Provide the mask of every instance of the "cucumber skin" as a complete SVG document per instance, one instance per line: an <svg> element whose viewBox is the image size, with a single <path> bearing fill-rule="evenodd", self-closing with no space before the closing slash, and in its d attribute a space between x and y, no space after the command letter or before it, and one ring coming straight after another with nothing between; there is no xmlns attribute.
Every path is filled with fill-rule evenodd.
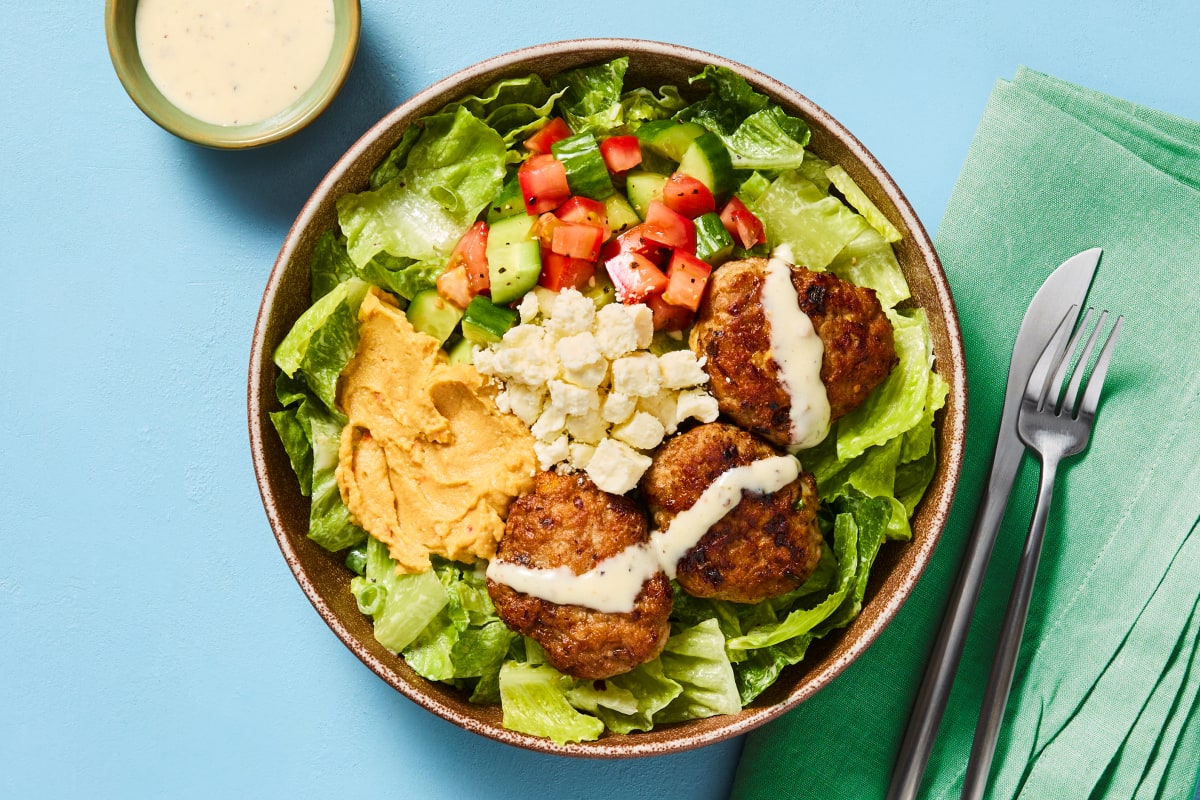
<svg viewBox="0 0 1200 800"><path fill-rule="evenodd" d="M732 161L724 144L715 134L706 131L703 135L696 138L687 149L680 162L679 171L703 182L715 196L723 196L734 188L735 182Z"/></svg>
<svg viewBox="0 0 1200 800"><path fill-rule="evenodd" d="M525 213L525 207L518 179L515 175L505 182L501 190L493 200L489 203L486 220L489 226L493 225L497 222L516 215Z"/></svg>
<svg viewBox="0 0 1200 800"><path fill-rule="evenodd" d="M497 249L488 248L489 274L492 302L497 305L504 305L517 300L536 285L541 271L541 259L539 242L533 238L498 246Z"/></svg>
<svg viewBox="0 0 1200 800"><path fill-rule="evenodd" d="M506 331L514 325L518 318L517 312L495 304L481 296L476 296L471 301L464 313L462 321L462 331L465 338L476 344L483 345L499 342Z"/></svg>
<svg viewBox="0 0 1200 800"><path fill-rule="evenodd" d="M581 133L553 143L552 148L553 155L564 164L567 175L567 181L572 194L603 201L615 191L607 167L594 136L589 133Z"/></svg>
<svg viewBox="0 0 1200 800"><path fill-rule="evenodd" d="M678 163L692 142L707 131L695 122L679 122L672 120L656 120L642 125L636 132L637 137L643 146Z"/></svg>
<svg viewBox="0 0 1200 800"><path fill-rule="evenodd" d="M442 298L434 288L417 292L405 312L414 329L432 336L440 343L444 343L454 331L463 315L462 311Z"/></svg>
<svg viewBox="0 0 1200 800"><path fill-rule="evenodd" d="M696 240L697 238L696 255L714 267L727 260L733 254L734 242L722 223L718 214L714 212L702 215L695 220Z"/></svg>
<svg viewBox="0 0 1200 800"><path fill-rule="evenodd" d="M641 220L645 219L647 209L651 200L662 200L662 190L667 181L667 176L638 170L633 170L626 175L626 191L629 201Z"/></svg>

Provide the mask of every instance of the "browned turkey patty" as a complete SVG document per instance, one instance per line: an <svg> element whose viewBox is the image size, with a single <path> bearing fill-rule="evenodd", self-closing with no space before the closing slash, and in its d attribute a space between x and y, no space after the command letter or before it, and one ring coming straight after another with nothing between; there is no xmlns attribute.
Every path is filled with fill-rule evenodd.
<svg viewBox="0 0 1200 800"><path fill-rule="evenodd" d="M490 578L486 584L500 618L512 629L537 641L545 650L547 659L557 670L581 679L602 679L623 673L660 655L670 633L668 618L672 608L672 592L668 577L660 571L644 584L630 613L601 612L578 605L556 604L515 590ZM545 471L536 477L534 491L512 503L497 555L500 560L536 569L570 568L575 574L583 574L627 547L648 542L647 519L631 499L599 490L584 473L562 475Z"/></svg>
<svg viewBox="0 0 1200 800"><path fill-rule="evenodd" d="M822 538L816 522L818 499L813 475L802 472L798 479L768 496L744 491L740 503L710 529L678 563L676 579L688 594L752 604L787 592L801 585L815 570L821 554ZM773 447L740 428L722 423L703 424L669 440L658 450L640 485L657 529L666 529L676 515L692 507L704 492L723 472L780 454Z"/></svg>
<svg viewBox="0 0 1200 800"><path fill-rule="evenodd" d="M731 420L778 445L786 446L790 439L790 397L781 384L777 364L772 355L769 328L760 299L767 268L766 259L756 258L726 263L712 272L708 291L699 311L689 340L693 351L706 359L705 368L711 378L709 389L718 401L720 410ZM792 267L792 279L801 309L808 315L824 347L820 377L826 388L833 422L861 404L873 389L880 385L898 362L891 324L872 290L856 286L826 272L814 272L803 267Z"/></svg>

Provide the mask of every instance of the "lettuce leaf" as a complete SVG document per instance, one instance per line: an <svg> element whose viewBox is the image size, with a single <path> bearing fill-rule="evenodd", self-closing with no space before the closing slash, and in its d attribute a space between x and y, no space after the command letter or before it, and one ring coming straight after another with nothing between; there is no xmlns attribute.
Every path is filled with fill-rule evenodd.
<svg viewBox="0 0 1200 800"><path fill-rule="evenodd" d="M716 620L707 620L671 636L659 658L664 676L678 683L683 691L653 717L655 722L675 722L737 712L742 706L732 666L725 650L725 639Z"/></svg>
<svg viewBox="0 0 1200 800"><path fill-rule="evenodd" d="M591 132L598 136L618 128L622 122L622 108L621 101L624 79L629 63L628 57L621 57L606 63L582 67L556 74L551 80L553 87L561 93L558 106L573 133Z"/></svg>
<svg viewBox="0 0 1200 800"><path fill-rule="evenodd" d="M862 287L874 289L881 304L887 310L910 297L910 290L892 248L874 228L866 228L843 248L828 266L829 270L841 278Z"/></svg>
<svg viewBox="0 0 1200 800"><path fill-rule="evenodd" d="M787 245L791 248L794 263L816 270L822 270L853 240L869 228L865 221L836 198L825 193L818 186L794 171L781 173L753 205L752 209L764 223L768 237L776 246Z"/></svg>
<svg viewBox="0 0 1200 800"><path fill-rule="evenodd" d="M403 169L409 153L420 136L422 127L418 124L408 126L403 134L400 141L378 166L371 173L369 177L369 188L375 190L397 177Z"/></svg>
<svg viewBox="0 0 1200 800"><path fill-rule="evenodd" d="M808 125L802 120L788 115L765 95L755 91L745 79L725 68L709 66L691 79L692 83L703 83L712 90L703 98L677 113L675 118L697 123L716 134L727 147L734 169L756 169L784 170L799 168L805 158L805 149L811 134Z"/></svg>
<svg viewBox="0 0 1200 800"><path fill-rule="evenodd" d="M861 214L874 229L889 243L901 241L902 235L844 169L839 164L826 169L826 175L846 200L848 204Z"/></svg>
<svg viewBox="0 0 1200 800"><path fill-rule="evenodd" d="M362 613L372 616L374 623L374 636L383 645L393 652L399 653L409 646L437 616L450 600L434 570L413 574L399 574L385 544L371 536L367 541L367 556L364 576L351 579L351 589Z"/></svg>
<svg viewBox="0 0 1200 800"><path fill-rule="evenodd" d="M444 259L464 232L500 189L505 175L506 146L501 136L461 106L457 111L427 118L421 123L424 130L408 154L405 165L395 177L374 190L341 196L337 202L338 217L351 260L361 268L381 251L417 261Z"/></svg>
<svg viewBox="0 0 1200 800"><path fill-rule="evenodd" d="M660 658L656 659L626 673L599 682L583 681L567 692L568 701L576 708L593 714L603 721L606 728L611 732L621 734L652 729L655 715L664 709L684 691L683 685L665 676Z"/></svg>
<svg viewBox="0 0 1200 800"><path fill-rule="evenodd" d="M548 738L558 744L598 739L604 729L604 724L599 718L577 711L567 699L567 691L575 686L573 681L549 666L506 661L498 674L504 728Z"/></svg>
<svg viewBox="0 0 1200 800"><path fill-rule="evenodd" d="M520 141L540 128L553 113L555 102L563 93L563 89L553 89L544 82L540 76L535 74L522 77L505 78L494 83L478 95L472 95L445 107L441 113L454 113L460 108L465 109L499 134L508 146Z"/></svg>

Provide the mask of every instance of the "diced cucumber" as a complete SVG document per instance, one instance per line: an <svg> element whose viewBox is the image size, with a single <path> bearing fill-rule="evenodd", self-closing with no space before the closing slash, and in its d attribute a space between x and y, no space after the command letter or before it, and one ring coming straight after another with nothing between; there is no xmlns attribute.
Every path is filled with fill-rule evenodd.
<svg viewBox="0 0 1200 800"><path fill-rule="evenodd" d="M699 216L695 220L696 244L696 256L714 266L724 262L732 255L734 243L717 213L713 212Z"/></svg>
<svg viewBox="0 0 1200 800"><path fill-rule="evenodd" d="M494 250L489 240L488 254L490 287L492 300L497 305L507 304L520 298L537 284L541 268L540 245L537 240L526 239L498 246Z"/></svg>
<svg viewBox="0 0 1200 800"><path fill-rule="evenodd" d="M451 365L460 363L469 364L473 364L473 350L476 345L471 341L465 338L460 337L447 349L448 361Z"/></svg>
<svg viewBox="0 0 1200 800"><path fill-rule="evenodd" d="M518 313L511 309L497 305L480 295L476 295L471 301L464 313L462 321L462 330L464 338L475 344L484 345L499 342L503 336L517 321Z"/></svg>
<svg viewBox="0 0 1200 800"><path fill-rule="evenodd" d="M572 194L602 200L613 193L614 189L607 167L595 138L591 133L581 133L556 142L552 146L552 153L565 167L569 187Z"/></svg>
<svg viewBox="0 0 1200 800"><path fill-rule="evenodd" d="M620 233L628 228L638 224L641 220L637 213L625 196L617 191L605 198L606 216L608 229L614 234Z"/></svg>
<svg viewBox="0 0 1200 800"><path fill-rule="evenodd" d="M728 151L721 139L711 132L706 132L691 143L680 161L679 171L703 182L715 196L724 194L732 189L735 184L732 163Z"/></svg>
<svg viewBox="0 0 1200 800"><path fill-rule="evenodd" d="M519 182L515 174L509 180L505 182L501 190L489 205L486 219L489 226L499 221L512 216L525 213L525 207Z"/></svg>
<svg viewBox="0 0 1200 800"><path fill-rule="evenodd" d="M626 179L626 189L630 203L640 219L645 219L647 209L652 200L661 200L664 186L669 178L665 175L637 170L628 172Z"/></svg>
<svg viewBox="0 0 1200 800"><path fill-rule="evenodd" d="M530 240L533 227L536 222L536 218L523 213L505 218L498 221L489 228L486 250L489 260L493 250L508 245Z"/></svg>
<svg viewBox="0 0 1200 800"><path fill-rule="evenodd" d="M678 163L690 145L694 140L707 132L705 128L693 122L680 122L673 120L656 120L644 124L637 130L636 134L642 147L669 158Z"/></svg>
<svg viewBox="0 0 1200 800"><path fill-rule="evenodd" d="M441 343L445 342L454 331L463 315L461 310L441 297L435 289L427 289L416 293L405 312L415 330L431 335Z"/></svg>
<svg viewBox="0 0 1200 800"><path fill-rule="evenodd" d="M592 300L598 310L606 305L616 301L616 292L614 284L604 269L600 268L596 271L586 287L580 293Z"/></svg>

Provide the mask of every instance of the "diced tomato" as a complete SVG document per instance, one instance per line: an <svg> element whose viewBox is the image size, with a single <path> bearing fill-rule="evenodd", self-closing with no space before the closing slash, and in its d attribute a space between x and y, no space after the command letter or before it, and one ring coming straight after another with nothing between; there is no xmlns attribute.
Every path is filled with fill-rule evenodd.
<svg viewBox="0 0 1200 800"><path fill-rule="evenodd" d="M716 206L713 194L703 182L691 176L676 171L668 179L663 188L663 202L672 210L690 219L715 211Z"/></svg>
<svg viewBox="0 0 1200 800"><path fill-rule="evenodd" d="M645 302L649 297L660 294L666 289L667 277L658 267L645 257L633 252L621 252L605 262L605 267L615 286L618 299L625 304L634 304Z"/></svg>
<svg viewBox="0 0 1200 800"><path fill-rule="evenodd" d="M663 300L667 303L688 308L693 311L697 310L704 292L712 267L697 257L681 250L675 250L667 269L668 285L663 295Z"/></svg>
<svg viewBox="0 0 1200 800"><path fill-rule="evenodd" d="M599 226L586 223L560 221L553 229L551 247L552 252L593 262L597 259L607 231Z"/></svg>
<svg viewBox="0 0 1200 800"><path fill-rule="evenodd" d="M655 330L678 331L686 329L691 323L694 315L692 310L685 306L669 304L662 295L655 295L650 297L645 301L652 311L653 319L653 326Z"/></svg>
<svg viewBox="0 0 1200 800"><path fill-rule="evenodd" d="M596 267L596 262L568 256L551 251L544 251L542 257L542 265L539 281L540 285L553 291L560 291L566 288L584 289L594 274Z"/></svg>
<svg viewBox="0 0 1200 800"><path fill-rule="evenodd" d="M555 117L535 133L524 141L525 148L534 154L547 154L552 152L551 148L553 144L572 135L570 128L563 119Z"/></svg>
<svg viewBox="0 0 1200 800"><path fill-rule="evenodd" d="M452 252L447 265L447 271L464 266L472 296L489 290L490 286L488 264L486 253L488 230L487 222L478 221L462 236Z"/></svg>
<svg viewBox="0 0 1200 800"><path fill-rule="evenodd" d="M606 261L619 253L628 252L633 252L646 258L657 266L665 265L671 253L670 248L657 242L651 241L645 238L643 225L636 225L623 232L602 247L600 256L602 261Z"/></svg>
<svg viewBox="0 0 1200 800"><path fill-rule="evenodd" d="M632 135L610 137L599 144L600 151L609 171L615 174L620 174L625 172L641 163L642 157L639 140Z"/></svg>
<svg viewBox="0 0 1200 800"><path fill-rule="evenodd" d="M557 227L562 224L561 219L555 214L551 212L545 212L540 215L534 225L531 233L533 237L539 239L541 248L545 251L549 251L552 245L554 232Z"/></svg>
<svg viewBox="0 0 1200 800"><path fill-rule="evenodd" d="M731 236L740 242L741 246L747 249L754 247L758 243L766 241L764 226L760 219L755 215L736 196L730 198L721 211L720 218L724 226Z"/></svg>
<svg viewBox="0 0 1200 800"><path fill-rule="evenodd" d="M590 198L576 195L567 200L555 213L562 220L568 222L580 222L592 224L607 229L607 211L604 203Z"/></svg>
<svg viewBox="0 0 1200 800"><path fill-rule="evenodd" d="M518 178L527 212L531 215L538 215L548 211L552 211L564 203L570 195L565 166L552 155L532 155L518 170Z"/></svg>
<svg viewBox="0 0 1200 800"><path fill-rule="evenodd" d="M679 248L695 253L696 243L695 227L693 221L673 210L659 200L652 200L648 207L644 222L642 226L644 238L674 248Z"/></svg>
<svg viewBox="0 0 1200 800"><path fill-rule="evenodd" d="M440 274L436 281L436 288L440 296L461 309L465 309L470 303L474 294L470 289L466 265L461 265Z"/></svg>

